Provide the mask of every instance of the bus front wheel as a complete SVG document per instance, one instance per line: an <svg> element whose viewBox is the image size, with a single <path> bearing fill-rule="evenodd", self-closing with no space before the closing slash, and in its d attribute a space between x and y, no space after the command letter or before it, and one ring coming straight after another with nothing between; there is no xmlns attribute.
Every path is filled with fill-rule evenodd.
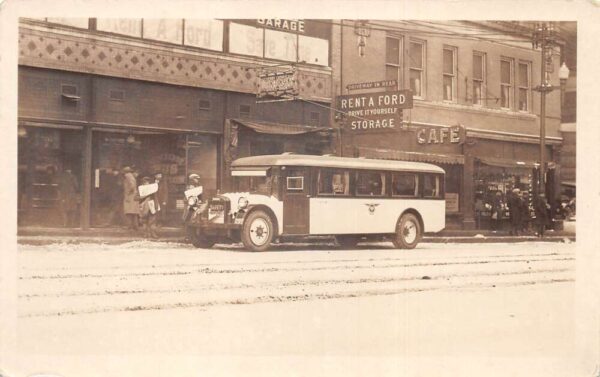
<svg viewBox="0 0 600 377"><path fill-rule="evenodd" d="M419 221L415 215L410 213L402 215L397 224L396 232L393 238L393 243L396 248L403 249L414 249L422 237L422 230Z"/></svg>
<svg viewBox="0 0 600 377"><path fill-rule="evenodd" d="M269 248L274 237L274 231L275 227L271 218L267 213L261 210L256 210L247 215L242 228L241 237L243 245L248 249L252 251L265 251Z"/></svg>

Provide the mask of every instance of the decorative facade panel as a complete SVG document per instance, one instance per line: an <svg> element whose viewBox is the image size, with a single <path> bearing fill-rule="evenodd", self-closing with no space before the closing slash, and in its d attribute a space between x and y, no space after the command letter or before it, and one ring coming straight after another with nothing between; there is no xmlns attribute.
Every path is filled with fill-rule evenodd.
<svg viewBox="0 0 600 377"><path fill-rule="evenodd" d="M113 38L95 38L91 35L76 36L46 30L42 31L21 27L19 35L19 65L96 74L108 76L144 80L172 84L248 93L256 93L257 84L257 67L261 67L256 60L241 61L227 56L206 56L194 51L186 52L153 45L141 46L125 40L117 41ZM331 102L331 72L324 70L299 68L299 89L301 98Z"/></svg>

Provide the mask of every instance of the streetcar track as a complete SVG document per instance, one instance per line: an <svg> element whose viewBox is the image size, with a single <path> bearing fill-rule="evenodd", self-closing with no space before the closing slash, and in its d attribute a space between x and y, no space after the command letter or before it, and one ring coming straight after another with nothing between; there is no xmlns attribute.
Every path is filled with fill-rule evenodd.
<svg viewBox="0 0 600 377"><path fill-rule="evenodd" d="M192 288L166 289L161 289L145 290L146 289L126 290L84 291L67 293L51 294L26 294L17 296L21 299L41 298L79 297L92 296L107 296L126 294L146 294L179 293L201 292L210 290L258 289L303 286L323 286L345 284L386 283L406 281L417 281L423 279L423 275L419 274L414 276L394 277L366 278L350 279L321 279L305 280L265 282L257 284L246 284L248 283L234 285L220 284L207 284ZM447 280L455 278L495 276L502 276L521 275L545 273L559 273L563 272L574 271L574 268L556 268L552 269L544 269L520 271L510 271L478 272L463 274L428 275L429 280Z"/></svg>
<svg viewBox="0 0 600 377"><path fill-rule="evenodd" d="M136 272L109 274L77 274L55 275L42 275L20 276L19 280L71 279L74 278L99 278L122 277L153 276L170 276L200 274L222 274L245 273L262 273L302 271L315 271L349 269L384 268L413 267L461 265L493 264L500 263L536 262L555 261L574 261L575 257L566 257L568 258L518 259L494 260L466 261L467 262L435 262L429 263L423 262L380 265L355 265L327 266L306 268L298 267L280 268L232 269L216 269L207 267L200 269L195 269L188 271L163 271L134 273Z"/></svg>
<svg viewBox="0 0 600 377"><path fill-rule="evenodd" d="M490 288L553 284L570 282L574 282L574 279L547 279L545 280L535 280L516 282L493 282L482 284L468 284L449 287L445 286L435 287L369 290L348 292L284 295L263 295L250 298L241 298L225 300L181 302L168 304L125 306L121 307L103 307L77 311L73 310L31 313L23 315L19 315L20 318L26 318L60 316L68 316L82 314L94 314L114 312L153 311L160 310L194 308L206 308L218 306L243 305L267 303L307 301L314 300L325 300L374 296L393 295L407 293L466 288L477 288L481 289Z"/></svg>

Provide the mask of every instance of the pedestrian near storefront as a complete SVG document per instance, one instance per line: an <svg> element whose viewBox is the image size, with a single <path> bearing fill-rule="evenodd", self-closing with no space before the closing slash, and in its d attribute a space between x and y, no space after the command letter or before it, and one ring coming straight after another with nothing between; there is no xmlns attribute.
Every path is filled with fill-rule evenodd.
<svg viewBox="0 0 600 377"><path fill-rule="evenodd" d="M158 184L158 190L156 194L156 199L158 203L160 208L158 212L157 219L157 224L159 227L164 225L166 217L166 212L169 193L168 190L168 186L167 182L163 178L162 173L156 173L154 179L155 177L155 183Z"/></svg>
<svg viewBox="0 0 600 377"><path fill-rule="evenodd" d="M131 168L126 166L123 170L123 209L127 222L127 228L136 232L138 229L139 203L139 195L138 193L136 179Z"/></svg>
<svg viewBox="0 0 600 377"><path fill-rule="evenodd" d="M544 232L546 228L549 224L549 215L548 215L550 207L546 199L545 194L541 193L538 196L535 202L534 207L536 219L537 231L537 236L540 238L544 236Z"/></svg>
<svg viewBox="0 0 600 377"><path fill-rule="evenodd" d="M522 226L522 233L529 233L531 225L531 219L530 200L529 193L525 190L522 194L522 205L521 210L522 222L521 220Z"/></svg>
<svg viewBox="0 0 600 377"><path fill-rule="evenodd" d="M522 206L523 208L522 200L520 196L520 191L518 188L514 188L508 202L509 215L510 223L511 227L510 232L511 235L518 236L521 230L522 226Z"/></svg>
<svg viewBox="0 0 600 377"><path fill-rule="evenodd" d="M477 194L475 201L475 217L476 227L477 229L481 229L481 222L483 215L483 214L486 210L485 204L481 195L482 194Z"/></svg>
<svg viewBox="0 0 600 377"><path fill-rule="evenodd" d="M109 208L103 226L120 226L124 224L123 201L123 179L119 171L116 169L114 170L109 170L104 180L104 184L106 189L108 204Z"/></svg>
<svg viewBox="0 0 600 377"><path fill-rule="evenodd" d="M492 230L495 231L500 230L503 214L504 201L503 200L501 191L497 191L494 198L492 203L491 216L491 220Z"/></svg>
<svg viewBox="0 0 600 377"><path fill-rule="evenodd" d="M156 192L144 196L145 197L141 198L140 207L140 217L141 221L144 231L144 236L148 238L158 238L156 231L157 214L160 210L160 207L156 199ZM150 185L152 180L148 177L144 177L142 180L142 185Z"/></svg>
<svg viewBox="0 0 600 377"><path fill-rule="evenodd" d="M77 181L70 168L68 168L59 174L57 181L59 206L61 217L63 227L74 227L76 224L76 215L79 204L79 186Z"/></svg>

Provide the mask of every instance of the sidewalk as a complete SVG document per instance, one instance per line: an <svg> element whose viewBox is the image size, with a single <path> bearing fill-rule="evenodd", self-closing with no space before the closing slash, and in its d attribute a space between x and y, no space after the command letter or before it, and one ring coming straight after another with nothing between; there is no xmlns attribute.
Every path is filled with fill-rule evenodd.
<svg viewBox="0 0 600 377"><path fill-rule="evenodd" d="M93 228L89 229L69 228L23 227L18 227L17 240L19 244L25 244L36 245L58 243L92 243L119 244L144 239L141 232L134 234L129 230L118 228ZM494 243L540 241L547 242L574 242L576 238L575 231L575 222L565 222L564 230L558 231L548 231L542 239L538 238L534 235L512 236L506 231L493 232L488 230L447 230L434 234L426 234L421 242L448 243ZM163 227L158 231L159 237L155 242L184 242L185 237L183 228Z"/></svg>

